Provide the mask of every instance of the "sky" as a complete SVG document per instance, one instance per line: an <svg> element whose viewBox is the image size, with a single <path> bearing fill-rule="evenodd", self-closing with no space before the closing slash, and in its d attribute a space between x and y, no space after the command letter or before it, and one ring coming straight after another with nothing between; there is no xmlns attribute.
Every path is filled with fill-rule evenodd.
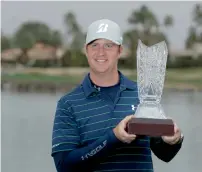
<svg viewBox="0 0 202 172"><path fill-rule="evenodd" d="M59 29L64 35L65 31L64 18L64 14L71 11L75 13L78 22L84 31L86 31L88 26L94 21L99 19L106 18L114 21L118 23L124 32L132 26L126 21L132 13L132 11L139 9L144 4L148 6L156 16L159 22L162 23L164 18L167 14L172 15L174 19L174 26L164 31L167 36L170 43L172 49L184 49L184 42L186 39L188 30L192 23L192 11L197 1L153 1L155 2L147 1L115 1L117 2L111 1L85 1L87 2L82 1L78 2L78 1L38 1L26 1L28 2L22 1L17 2L13 1L2 1L1 4L1 26L2 30L5 34L10 35L14 33L19 27L23 22L30 21L41 21L45 23L53 29ZM202 3L199 0L198 3Z"/></svg>

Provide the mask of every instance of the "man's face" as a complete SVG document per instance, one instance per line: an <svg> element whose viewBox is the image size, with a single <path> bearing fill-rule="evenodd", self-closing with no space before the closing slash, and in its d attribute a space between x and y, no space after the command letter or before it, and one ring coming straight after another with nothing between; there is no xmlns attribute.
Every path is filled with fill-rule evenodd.
<svg viewBox="0 0 202 172"><path fill-rule="evenodd" d="M98 39L87 45L86 50L86 57L87 55L89 65L92 70L97 73L105 73L109 71L117 70L118 60L122 51L122 47L116 44L111 41L104 39Z"/></svg>

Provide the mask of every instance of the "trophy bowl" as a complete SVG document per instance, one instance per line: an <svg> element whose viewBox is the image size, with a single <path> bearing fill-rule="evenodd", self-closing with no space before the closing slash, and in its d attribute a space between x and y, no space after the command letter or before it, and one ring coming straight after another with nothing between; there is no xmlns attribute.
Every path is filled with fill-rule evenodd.
<svg viewBox="0 0 202 172"><path fill-rule="evenodd" d="M127 132L130 134L144 135L153 136L169 136L174 134L174 124L172 120L167 118L162 107L160 103L163 90L165 77L167 58L168 52L167 47L165 41L156 44L148 47L141 42L141 40L138 40L137 57L137 82L138 90L139 104L133 118L128 122L127 127Z"/></svg>

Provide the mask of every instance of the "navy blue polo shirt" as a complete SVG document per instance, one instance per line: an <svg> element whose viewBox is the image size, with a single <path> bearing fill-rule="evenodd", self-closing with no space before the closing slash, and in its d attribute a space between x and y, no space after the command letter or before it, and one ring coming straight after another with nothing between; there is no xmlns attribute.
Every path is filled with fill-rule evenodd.
<svg viewBox="0 0 202 172"><path fill-rule="evenodd" d="M120 81L114 95L115 95L113 100L105 94L103 94L101 89L94 87L88 74L86 76L81 84L69 93L60 98L57 105L54 122L52 140L52 156L60 152L67 152L64 159L66 165L65 168L66 171L78 171L78 168L85 168L84 172L95 171L141 171L149 172L153 171L153 167L150 146L150 139L146 136L138 136L131 144L123 143L117 139L113 132L113 128L124 118L129 115L134 114L139 103L137 87L137 84L127 78L119 71Z"/></svg>

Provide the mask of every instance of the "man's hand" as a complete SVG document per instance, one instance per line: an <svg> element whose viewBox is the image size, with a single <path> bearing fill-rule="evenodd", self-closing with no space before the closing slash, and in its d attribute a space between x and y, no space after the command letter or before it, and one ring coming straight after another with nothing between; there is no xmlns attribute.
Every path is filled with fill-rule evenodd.
<svg viewBox="0 0 202 172"><path fill-rule="evenodd" d="M125 131L128 122L133 116L134 118L134 115L130 115L130 116L125 117L113 130L114 133L117 138L121 141L125 143L131 143L134 139L135 141L136 135L130 134L129 135L126 131L126 129Z"/></svg>
<svg viewBox="0 0 202 172"><path fill-rule="evenodd" d="M174 123L174 135L172 136L162 136L163 141L171 145L173 145L177 143L181 138L181 132L177 125Z"/></svg>

